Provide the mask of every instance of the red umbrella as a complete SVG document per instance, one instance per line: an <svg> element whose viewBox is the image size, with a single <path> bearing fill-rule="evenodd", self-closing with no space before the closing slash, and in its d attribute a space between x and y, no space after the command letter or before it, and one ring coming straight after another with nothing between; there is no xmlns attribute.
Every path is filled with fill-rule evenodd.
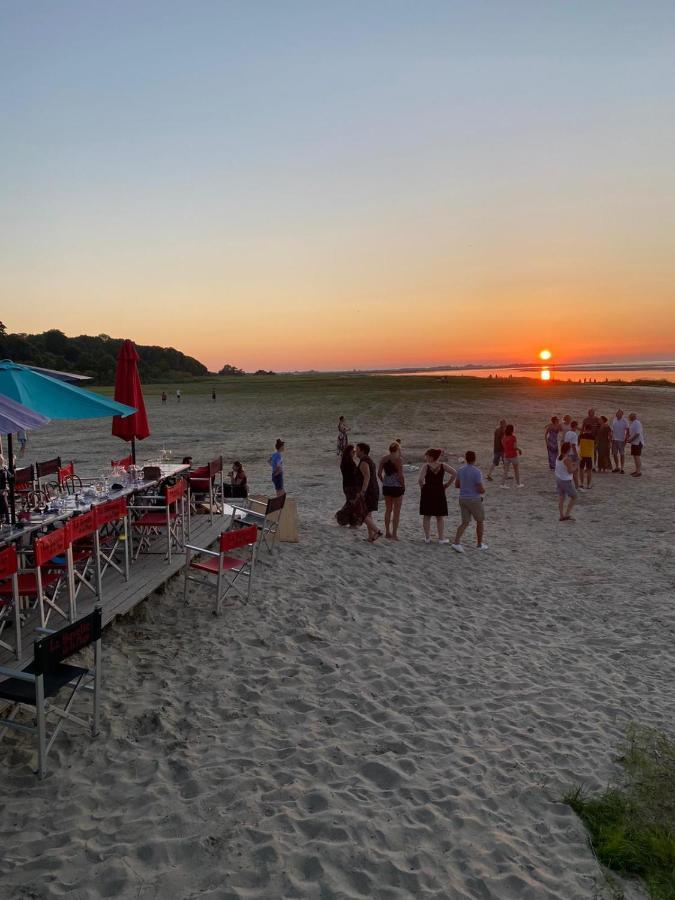
<svg viewBox="0 0 675 900"><path fill-rule="evenodd" d="M141 383L137 365L139 357L134 344L131 340L125 340L120 349L117 362L114 398L119 402L135 407L137 411L133 414L126 417L114 416L112 424L112 434L131 442L131 454L135 464L135 439L142 440L149 436L150 432L145 407Z"/></svg>

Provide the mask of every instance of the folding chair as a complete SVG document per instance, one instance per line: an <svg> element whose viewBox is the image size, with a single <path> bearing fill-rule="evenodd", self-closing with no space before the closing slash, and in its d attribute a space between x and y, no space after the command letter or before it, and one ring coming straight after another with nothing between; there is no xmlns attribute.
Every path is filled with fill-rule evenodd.
<svg viewBox="0 0 675 900"><path fill-rule="evenodd" d="M48 485L42 483L42 479L50 475L57 475L59 470L61 467L61 457L57 457L46 461L36 463L35 468L35 474L38 487L42 492Z"/></svg>
<svg viewBox="0 0 675 900"><path fill-rule="evenodd" d="M185 568L184 601L188 603L188 582L192 581L201 584L209 583L209 576L216 576L216 602L214 614L219 615L226 595L231 591L237 593L244 604L248 603L250 597L258 543L258 530L255 525L235 530L224 532L220 535L218 552L186 544L187 555ZM231 555L231 551L245 548L249 552L243 557ZM241 576L249 580L245 591L241 590L238 582ZM205 573L204 577L196 577L190 574L191 570ZM193 553L199 553L201 558L193 559Z"/></svg>
<svg viewBox="0 0 675 900"><path fill-rule="evenodd" d="M276 541L276 536L282 511L286 500L286 494L269 499L265 502L249 498L245 501L248 505L229 503L223 506L226 513L228 508L232 510L230 528L254 525L259 529L259 542L267 547L270 554L273 552ZM255 510L251 508L250 503L265 509Z"/></svg>
<svg viewBox="0 0 675 900"><path fill-rule="evenodd" d="M56 571L65 571L71 581L69 587L74 599L75 607L80 590L83 586L102 602L102 591L100 558L96 548L95 539L97 528L94 507L89 512L78 515L69 520L66 524L69 534L70 545L68 549L66 559L55 563L53 559L50 564ZM91 570L93 577L93 584L88 576Z"/></svg>
<svg viewBox="0 0 675 900"><path fill-rule="evenodd" d="M44 778L47 771L47 756L64 722L68 720L90 730L92 737L99 733L101 674L101 610L99 608L87 616L57 631L53 631L34 643L34 660L24 672L0 666L0 675L10 676L0 684L0 699L11 703L7 717L0 719L0 727L31 733L37 735L38 753L38 778ZM92 716L88 721L70 711L80 689L93 691L93 705ZM82 650L94 643L94 666L91 668L64 663L65 659ZM36 723L32 725L15 721L15 715L22 706L36 711ZM49 702L64 687L70 688L70 695L62 709ZM51 711L60 718L48 740L47 734L47 716Z"/></svg>
<svg viewBox="0 0 675 900"><path fill-rule="evenodd" d="M75 607L74 594L72 589L73 581L69 550L70 540L68 528L60 528L35 538L31 549L25 552L33 557L33 566L26 566L18 570L18 589L19 597L25 597L39 607L41 627L45 627L52 612L56 612L65 619L71 622L75 620ZM67 585L68 605L67 614L57 603L58 593L65 580ZM0 599L13 596L13 588L10 582L1 582L0 587ZM66 566L60 569L57 567L65 560Z"/></svg>
<svg viewBox="0 0 675 900"><path fill-rule="evenodd" d="M17 661L21 661L21 614L18 587L18 559L15 546L11 545L0 551L0 583L8 582L11 587L11 595L7 597L0 597L0 646L15 653ZM3 633L11 621L12 613L14 620L14 647L2 639Z"/></svg>
<svg viewBox="0 0 675 900"><path fill-rule="evenodd" d="M185 494L186 482L182 478L174 484L165 486L163 496L155 499L164 500L163 505L133 507L133 511L144 511L143 515L132 521L132 526L139 534L138 542L135 551L136 560L141 552L151 553L156 551L151 550L151 539L166 529L167 547L167 560L171 564L172 552L173 547L177 551L183 551L185 543Z"/></svg>
<svg viewBox="0 0 675 900"><path fill-rule="evenodd" d="M111 467L114 468L118 467L122 468L126 471L129 466L133 465L134 460L132 455L130 455L118 460L111 460Z"/></svg>
<svg viewBox="0 0 675 900"><path fill-rule="evenodd" d="M214 509L219 513L223 495L223 460L221 455L207 464L192 470L188 477L191 503L199 497L203 498L203 502L207 502L209 506L210 523L213 524L214 518Z"/></svg>
<svg viewBox="0 0 675 900"><path fill-rule="evenodd" d="M129 565L128 514L127 500L123 497L105 502L92 508L95 520L94 546L101 578L110 566L129 581ZM122 563L117 561L118 550L122 552Z"/></svg>
<svg viewBox="0 0 675 900"><path fill-rule="evenodd" d="M34 490L35 482L35 470L33 464L15 470L14 477L14 486L15 494L18 498L22 499Z"/></svg>
<svg viewBox="0 0 675 900"><path fill-rule="evenodd" d="M57 475L57 486L60 491L64 491L69 494L73 494L82 489L82 480L75 473L74 468L74 464L72 461L58 468Z"/></svg>

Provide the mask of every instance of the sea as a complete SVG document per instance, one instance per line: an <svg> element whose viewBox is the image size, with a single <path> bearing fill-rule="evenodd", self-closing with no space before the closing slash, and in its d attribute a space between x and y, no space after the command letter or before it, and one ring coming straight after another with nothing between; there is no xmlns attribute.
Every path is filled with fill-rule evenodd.
<svg viewBox="0 0 675 900"><path fill-rule="evenodd" d="M387 374L402 376L419 376L448 377L467 376L485 378L534 378L551 382L590 382L623 381L628 383L638 381L665 381L675 384L675 361L658 361L660 362L588 364L550 365L542 364L520 365L516 367L482 366L470 366L465 368L429 369L392 372Z"/></svg>

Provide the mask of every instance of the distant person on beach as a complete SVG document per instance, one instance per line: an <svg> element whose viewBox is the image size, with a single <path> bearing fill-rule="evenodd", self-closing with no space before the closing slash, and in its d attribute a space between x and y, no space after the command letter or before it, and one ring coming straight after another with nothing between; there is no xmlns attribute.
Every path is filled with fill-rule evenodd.
<svg viewBox="0 0 675 900"><path fill-rule="evenodd" d="M421 489L419 512L422 517L425 544L431 543L431 519L435 518L439 544L448 544L449 540L444 535L445 518L448 514L448 508L446 490L452 485L457 474L456 470L447 464L440 461L442 449L429 448L425 454L425 462L421 469L418 481ZM450 477L445 481L446 473Z"/></svg>
<svg viewBox="0 0 675 900"><path fill-rule="evenodd" d="M475 466L476 456L474 451L470 450L465 453L465 464L460 467L456 476L456 486L459 490L459 503L461 514L461 523L457 529L452 547L457 552L464 553L464 548L461 542L462 535L470 524L473 518L476 523L476 533L477 549L483 551L488 550L488 545L483 542L485 516L483 498L485 491L480 470Z"/></svg>
<svg viewBox="0 0 675 900"><path fill-rule="evenodd" d="M370 447L367 443L359 442L356 446L356 455L358 460L357 479L358 497L363 501L365 514L363 519L368 531L368 542L374 543L378 538L382 536L382 532L373 521L372 514L377 511L379 500L379 489L375 464L370 457Z"/></svg>
<svg viewBox="0 0 675 900"><path fill-rule="evenodd" d="M26 447L28 441L27 434L25 430L22 429L17 432L17 437L20 447L18 455L20 458L24 455Z"/></svg>
<svg viewBox="0 0 675 900"><path fill-rule="evenodd" d="M216 392L214 388L212 391L212 401L215 401L216 399Z"/></svg>
<svg viewBox="0 0 675 900"><path fill-rule="evenodd" d="M504 456L504 474L501 487L505 489L509 487L506 484L510 467L513 467L517 488L525 487L520 480L519 464L519 458L522 452L518 446L513 424L507 424L504 431L504 435L502 439L502 445Z"/></svg>
<svg viewBox="0 0 675 900"><path fill-rule="evenodd" d="M618 409L612 422L612 454L614 465L613 472L616 473L624 474L625 456L625 447L628 440L629 432L629 424L622 409Z"/></svg>
<svg viewBox="0 0 675 900"><path fill-rule="evenodd" d="M643 427L636 414L633 412L629 414L629 433L628 440L631 450L631 456L633 460L635 468L631 476L636 477L641 477L642 473L641 468L641 462L642 452L645 442Z"/></svg>
<svg viewBox="0 0 675 900"><path fill-rule="evenodd" d="M576 420L570 421L570 427L563 437L563 442L569 444L568 454L575 463L573 478L575 487L579 488L578 475L578 462L579 458L578 447L578 424Z"/></svg>
<svg viewBox="0 0 675 900"><path fill-rule="evenodd" d="M176 398L177 402L180 402L181 400L181 393L180 389L177 389L176 392Z"/></svg>
<svg viewBox="0 0 675 900"><path fill-rule="evenodd" d="M545 427L545 438L550 469L554 470L558 454L559 438L562 427L558 416L552 416L549 422Z"/></svg>
<svg viewBox="0 0 675 900"><path fill-rule="evenodd" d="M612 429L605 415L600 416L601 423L596 440L597 452L597 466L599 472L607 472L611 471L612 467L610 456L610 450L612 438Z"/></svg>
<svg viewBox="0 0 675 900"><path fill-rule="evenodd" d="M278 438L275 443L275 452L269 457L269 463L272 468L272 480L277 496L281 496L285 494L284 481L283 458L283 454L285 447L284 441Z"/></svg>
<svg viewBox="0 0 675 900"><path fill-rule="evenodd" d="M401 460L400 445L396 442L392 442L389 446L389 452L380 461L377 472L378 477L382 484L382 492L385 502L385 537L390 540L398 541L398 527L403 496L405 492L405 480Z"/></svg>
<svg viewBox="0 0 675 900"><path fill-rule="evenodd" d="M342 457L345 449L348 445L348 436L349 428L343 415L340 415L338 423L338 431L336 448L338 457Z"/></svg>
<svg viewBox="0 0 675 900"><path fill-rule="evenodd" d="M577 469L577 462L570 454L571 447L570 443L565 441L561 446L555 469L556 485L559 507L559 521L572 521L571 511L577 499L577 492L574 479ZM566 497L569 500L566 511L564 507Z"/></svg>
<svg viewBox="0 0 675 900"><path fill-rule="evenodd" d="M247 476L242 464L239 460L235 460L232 465L232 468L229 474L230 483L222 485L225 497L238 498L244 498L248 496Z"/></svg>
<svg viewBox="0 0 675 900"><path fill-rule="evenodd" d="M582 430L579 442L579 469L580 473L579 478L579 490L590 490L591 486L595 451L595 440L592 426L587 423ZM584 479L586 483L584 486Z"/></svg>
<svg viewBox="0 0 675 900"><path fill-rule="evenodd" d="M163 391L161 395L161 400L162 404L166 404L167 400L167 395L165 391Z"/></svg>
<svg viewBox="0 0 675 900"><path fill-rule="evenodd" d="M505 419L501 419L497 428L495 429L493 439L493 454L492 463L487 474L487 480L492 481L492 472L502 462L504 457L502 441L507 423Z"/></svg>

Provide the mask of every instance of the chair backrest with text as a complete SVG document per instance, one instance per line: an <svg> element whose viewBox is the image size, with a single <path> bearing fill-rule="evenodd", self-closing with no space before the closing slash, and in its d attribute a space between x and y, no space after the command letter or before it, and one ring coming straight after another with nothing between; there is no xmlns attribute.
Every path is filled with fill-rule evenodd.
<svg viewBox="0 0 675 900"><path fill-rule="evenodd" d="M219 549L220 553L225 553L239 548L256 544L258 537L258 528L254 525L221 533L219 541Z"/></svg>
<svg viewBox="0 0 675 900"><path fill-rule="evenodd" d="M55 557L66 553L70 545L70 532L68 528L60 528L35 538L33 545L35 567L38 568L42 567Z"/></svg>
<svg viewBox="0 0 675 900"><path fill-rule="evenodd" d="M46 461L36 463L36 476L38 480L49 475L57 474L61 466L61 457L57 457Z"/></svg>
<svg viewBox="0 0 675 900"><path fill-rule="evenodd" d="M35 642L34 647L34 675L44 675L54 671L64 660L100 639L102 627L102 614L99 607L90 614Z"/></svg>
<svg viewBox="0 0 675 900"><path fill-rule="evenodd" d="M67 525L71 544L84 539L92 535L97 529L97 525L95 507L88 512L72 518L68 521Z"/></svg>

